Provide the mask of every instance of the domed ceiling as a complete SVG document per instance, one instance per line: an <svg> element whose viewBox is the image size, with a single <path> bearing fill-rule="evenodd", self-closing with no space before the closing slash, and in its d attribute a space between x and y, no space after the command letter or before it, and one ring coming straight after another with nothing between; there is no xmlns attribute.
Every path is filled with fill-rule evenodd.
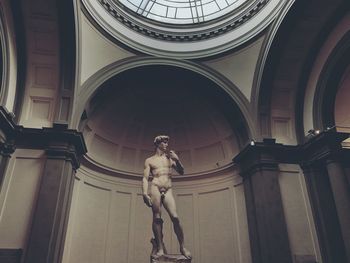
<svg viewBox="0 0 350 263"><path fill-rule="evenodd" d="M209 21L218 18L243 6L246 3L250 0L200 0L202 1L194 0L112 0L117 4L121 4L137 14L156 21L174 24L192 24Z"/></svg>
<svg viewBox="0 0 350 263"><path fill-rule="evenodd" d="M246 42L258 34L268 26L283 8L289 8L294 1L276 0L188 0L111 0L81 0L90 18L95 21L98 28L111 37L129 47L150 55L159 55L176 58L195 58L212 56L236 47Z"/></svg>
<svg viewBox="0 0 350 263"><path fill-rule="evenodd" d="M153 139L156 135L165 134L170 136L169 148L176 151L184 165L186 175L205 173L223 168L230 164L232 159L239 150L238 142L235 131L235 126L243 125L237 109L230 100L215 84L201 76L179 68L152 66L129 70L106 82L90 102L89 117L84 128L84 133L88 147L88 158L96 165L124 174L142 175L144 160L154 153Z"/></svg>

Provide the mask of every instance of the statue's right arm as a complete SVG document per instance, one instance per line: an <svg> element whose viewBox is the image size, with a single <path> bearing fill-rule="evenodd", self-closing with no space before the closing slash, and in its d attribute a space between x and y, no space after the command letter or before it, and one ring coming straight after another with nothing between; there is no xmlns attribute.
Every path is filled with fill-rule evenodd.
<svg viewBox="0 0 350 263"><path fill-rule="evenodd" d="M145 163L144 168L143 183L142 187L143 195L143 199L146 205L150 207L152 206L152 202L150 197L148 193L148 180L150 172L150 165L148 160L146 160Z"/></svg>

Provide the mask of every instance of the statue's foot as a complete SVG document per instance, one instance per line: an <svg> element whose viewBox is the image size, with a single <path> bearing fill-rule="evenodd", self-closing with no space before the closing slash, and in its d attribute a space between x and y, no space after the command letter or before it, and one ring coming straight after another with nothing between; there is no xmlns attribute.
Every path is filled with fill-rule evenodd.
<svg viewBox="0 0 350 263"><path fill-rule="evenodd" d="M154 255L153 253L152 257L157 259L158 258L159 258L165 254L163 249L158 250Z"/></svg>
<svg viewBox="0 0 350 263"><path fill-rule="evenodd" d="M181 254L187 258L187 259L191 259L192 257L192 256L189 250L188 251L185 247L181 247L180 250Z"/></svg>

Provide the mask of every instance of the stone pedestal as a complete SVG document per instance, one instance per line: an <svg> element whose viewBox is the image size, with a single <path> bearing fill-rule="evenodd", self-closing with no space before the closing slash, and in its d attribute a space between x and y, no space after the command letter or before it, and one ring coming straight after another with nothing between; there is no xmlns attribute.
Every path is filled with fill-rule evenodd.
<svg viewBox="0 0 350 263"><path fill-rule="evenodd" d="M190 263L191 261L191 259L187 259L187 258L180 254L167 254L155 259L151 257L151 263L168 263L172 262L185 263Z"/></svg>

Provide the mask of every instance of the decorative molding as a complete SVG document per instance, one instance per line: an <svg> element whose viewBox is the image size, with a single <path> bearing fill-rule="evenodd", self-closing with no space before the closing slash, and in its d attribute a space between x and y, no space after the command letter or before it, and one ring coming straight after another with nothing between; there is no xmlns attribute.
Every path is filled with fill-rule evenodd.
<svg viewBox="0 0 350 263"><path fill-rule="evenodd" d="M9 52L7 30L5 21L4 12L2 5L0 5L0 52L1 60L0 71L1 69L0 76L1 85L0 88L0 103L1 105L5 105L5 104L7 97L9 86L9 70L10 66L9 57Z"/></svg>
<svg viewBox="0 0 350 263"><path fill-rule="evenodd" d="M14 111L15 117L17 122L18 121L23 111L23 107L25 99L25 88L28 71L27 73L27 64L28 52L26 44L27 42L27 35L25 29L25 23L24 19L23 10L21 6L21 0L14 0L9 2L11 3L12 17L17 18L13 20L14 24L14 33L16 37L16 52L17 57L16 61L17 67L16 92L16 98L13 113Z"/></svg>
<svg viewBox="0 0 350 263"><path fill-rule="evenodd" d="M332 128L332 129L324 131L312 138L302 145L299 146L299 162L303 168L308 166L311 164L322 162L329 158L333 158L341 152L343 151L341 143L348 138L349 138L350 134L348 133L337 132L336 128Z"/></svg>
<svg viewBox="0 0 350 263"><path fill-rule="evenodd" d="M23 252L22 249L14 249L4 248L0 248L0 262L3 263L20 263L21 261L21 257Z"/></svg>
<svg viewBox="0 0 350 263"><path fill-rule="evenodd" d="M83 10L101 33L109 35L114 41L122 44L136 51L157 56L179 58L201 58L214 56L230 50L250 40L264 30L276 17L287 1L277 0L253 0L247 3L243 7L220 18L211 21L190 25L177 25L176 27L170 24L157 22L133 14L109 0L101 0L97 1L89 0L81 0L83 6ZM200 46L197 42L203 42Z"/></svg>
<svg viewBox="0 0 350 263"><path fill-rule="evenodd" d="M0 149L9 155L14 147L20 148L45 149L48 156L48 158L64 158L72 162L74 169L78 168L80 164L80 156L84 155L87 151L84 139L82 133L75 130L68 129L68 125L64 124L54 123L53 128L44 128L40 129L32 128L25 128L22 126L15 124L12 116L4 107L0 106L0 123L1 131L4 135L4 143Z"/></svg>
<svg viewBox="0 0 350 263"><path fill-rule="evenodd" d="M160 40L174 42L191 42L204 40L219 36L228 32L235 29L245 23L258 13L271 0L261 0L255 1L254 5L248 10L228 23L214 28L210 28L210 30L202 32L189 33L177 34L169 31L165 33L163 30L158 30L154 27L155 28L148 27L131 19L118 10L119 9L108 0L98 0L102 7L117 20L127 27L143 35Z"/></svg>
<svg viewBox="0 0 350 263"><path fill-rule="evenodd" d="M322 72L320 73L320 77L317 82L315 93L315 97L313 101L313 113L314 127L318 129L324 129L327 127L331 127L335 125L334 115L335 103L335 98L339 87L339 83L345 71L349 64L350 50L350 32L347 32L340 40L332 51L322 69Z"/></svg>
<svg viewBox="0 0 350 263"><path fill-rule="evenodd" d="M147 57L149 56L141 57L138 56L124 59L104 67L92 76L84 83L80 89L81 91L78 95L80 99L76 103L75 114L72 118L73 120L72 127L78 127L80 119L89 101L95 93L102 85L104 82L122 72L137 67L155 65L164 65L178 67L192 71L205 77L212 81L225 91L237 106L244 117L247 133L249 138L253 138L256 133L255 128L256 126L251 117L251 108L249 102L237 86L236 86L229 80L218 72L204 65L188 61L167 58Z"/></svg>
<svg viewBox="0 0 350 263"><path fill-rule="evenodd" d="M0 156L6 157L10 157L13 152L15 151L16 147L14 143L15 142L5 142L7 143L0 142Z"/></svg>
<svg viewBox="0 0 350 263"><path fill-rule="evenodd" d="M303 167L307 167L311 163L323 161L326 158L332 158L344 151L340 143L350 137L350 133L339 132L334 128L322 132L310 138L304 144L298 145L285 145L280 143L276 143L274 139L264 139L263 142L255 142L253 141L242 150L233 160L234 163L240 164L241 176L244 177L249 174L254 170L261 169L269 169L273 168L280 163L299 164Z"/></svg>

